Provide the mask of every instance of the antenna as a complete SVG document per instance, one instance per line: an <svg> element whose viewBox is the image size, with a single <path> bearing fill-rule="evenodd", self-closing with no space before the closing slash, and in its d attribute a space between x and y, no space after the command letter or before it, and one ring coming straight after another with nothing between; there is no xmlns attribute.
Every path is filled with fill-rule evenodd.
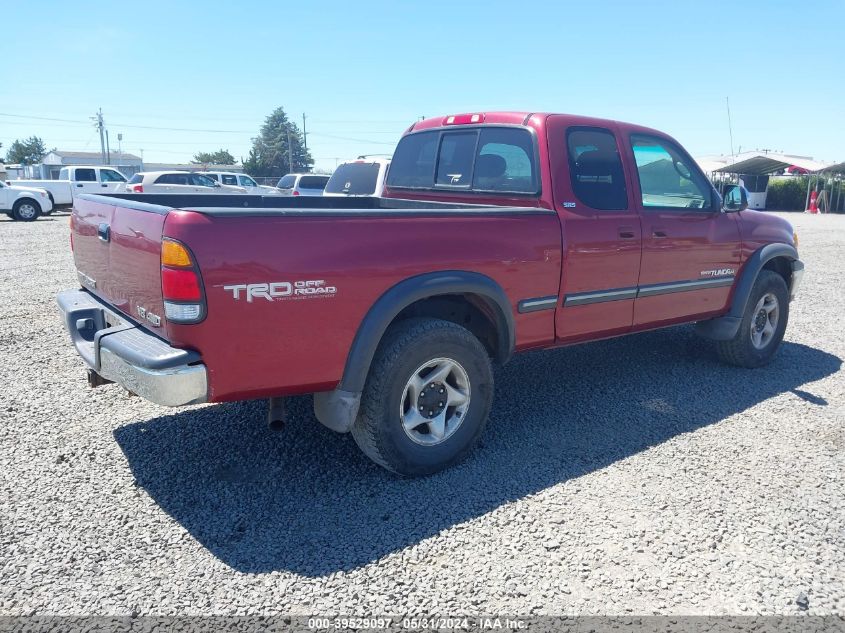
<svg viewBox="0 0 845 633"><path fill-rule="evenodd" d="M726 96L727 115L728 121L729 132L730 140L731 153L732 159L734 156L732 129L731 118L730 110L729 97Z"/></svg>

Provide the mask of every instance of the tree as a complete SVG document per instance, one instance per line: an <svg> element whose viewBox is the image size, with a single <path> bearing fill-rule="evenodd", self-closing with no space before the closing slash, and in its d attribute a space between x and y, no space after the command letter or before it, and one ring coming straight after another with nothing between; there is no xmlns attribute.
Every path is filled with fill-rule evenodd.
<svg viewBox="0 0 845 633"><path fill-rule="evenodd" d="M243 162L245 171L253 176L266 177L278 177L290 171L299 172L309 172L314 162L304 143L302 133L296 125L289 120L282 107L277 107L266 119L260 130L259 136L253 139L253 145L248 158ZM290 139L290 153L287 139Z"/></svg>
<svg viewBox="0 0 845 633"><path fill-rule="evenodd" d="M6 162L11 163L18 163L26 165L30 165L38 163L47 152L45 144L39 137L33 136L24 140L15 140L10 147L7 153Z"/></svg>
<svg viewBox="0 0 845 633"><path fill-rule="evenodd" d="M235 159L228 150L220 148L222 149L212 152L199 152L195 154L192 160L192 163L225 165L232 165L236 163Z"/></svg>

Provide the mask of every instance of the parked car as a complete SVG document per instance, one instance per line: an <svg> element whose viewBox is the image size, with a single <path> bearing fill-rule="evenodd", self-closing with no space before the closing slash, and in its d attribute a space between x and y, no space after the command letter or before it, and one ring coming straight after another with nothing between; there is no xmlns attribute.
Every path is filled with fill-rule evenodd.
<svg viewBox="0 0 845 633"><path fill-rule="evenodd" d="M287 174L280 179L276 186L282 195L289 196L321 196L329 179L329 175L309 174Z"/></svg>
<svg viewBox="0 0 845 633"><path fill-rule="evenodd" d="M493 402L492 362L506 363L515 352L555 347L697 321L696 332L713 341L721 360L745 368L768 364L779 348L803 269L792 227L784 219L747 209L747 194L735 185L721 197L686 151L672 138L653 129L602 119L553 114L477 113L424 120L411 126L397 145L383 197L305 199L229 196L217 204L212 196L164 196L153 206L142 196L85 196L75 202L71 225L75 263L82 289L62 292L57 299L67 328L87 367L92 387L111 381L164 406L269 397L268 418L273 424L284 418L284 396L313 392L316 419L337 432L351 432L357 444L374 462L403 475L431 474L463 458L481 435ZM736 379L752 384L757 378L751 373ZM590 379L573 366L573 377Z"/></svg>
<svg viewBox="0 0 845 633"><path fill-rule="evenodd" d="M247 193L263 195L280 195L279 189L270 186L260 185L251 177L245 174L233 172L203 171L202 174L224 185L235 186L239 186L245 189Z"/></svg>
<svg viewBox="0 0 845 633"><path fill-rule="evenodd" d="M86 165L65 167L60 170L58 180L43 179L39 180L27 180L23 179L11 181L16 187L35 187L46 190L54 207L62 207L71 205L75 196L84 193L106 193L122 191L126 180L122 173L111 167Z"/></svg>
<svg viewBox="0 0 845 633"><path fill-rule="evenodd" d="M33 221L43 214L50 214L54 209L47 190L31 187L23 187L0 181L0 212L6 213L10 218L21 221Z"/></svg>
<svg viewBox="0 0 845 633"><path fill-rule="evenodd" d="M244 187L224 185L203 174L184 171L156 171L154 172L140 172L134 175L125 186L126 191L132 193L166 193L183 194L194 193L227 194L248 193Z"/></svg>
<svg viewBox="0 0 845 633"><path fill-rule="evenodd" d="M323 195L328 196L381 196L384 188L384 183L391 160L387 158L370 158L362 156L358 160L342 163L336 168L326 184Z"/></svg>

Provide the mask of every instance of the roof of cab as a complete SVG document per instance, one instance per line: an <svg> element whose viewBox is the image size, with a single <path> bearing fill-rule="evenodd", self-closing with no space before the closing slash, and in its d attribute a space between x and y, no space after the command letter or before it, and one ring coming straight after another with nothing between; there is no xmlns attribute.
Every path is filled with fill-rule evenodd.
<svg viewBox="0 0 845 633"><path fill-rule="evenodd" d="M663 134L657 130L637 125L609 119L564 113L532 112L527 111L515 112L503 111L499 112L472 112L451 114L429 118L416 122L405 130L405 134L422 130L449 127L453 125L477 125L490 124L527 126L529 122L534 123L533 127L542 127L549 116L557 116L566 117L571 125L598 126L613 124L623 125L627 128L644 132ZM478 116L480 120L470 120L473 116ZM446 121L451 117L455 119L452 123Z"/></svg>

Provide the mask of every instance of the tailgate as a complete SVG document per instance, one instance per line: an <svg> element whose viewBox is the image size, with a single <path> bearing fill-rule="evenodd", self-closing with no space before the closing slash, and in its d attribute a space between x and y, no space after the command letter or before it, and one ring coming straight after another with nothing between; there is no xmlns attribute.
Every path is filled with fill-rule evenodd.
<svg viewBox="0 0 845 633"><path fill-rule="evenodd" d="M74 257L80 283L84 287L131 318L145 321L145 325L161 336L164 311L161 285L160 250L164 224L168 208L95 196L83 196L75 200L71 225Z"/></svg>

